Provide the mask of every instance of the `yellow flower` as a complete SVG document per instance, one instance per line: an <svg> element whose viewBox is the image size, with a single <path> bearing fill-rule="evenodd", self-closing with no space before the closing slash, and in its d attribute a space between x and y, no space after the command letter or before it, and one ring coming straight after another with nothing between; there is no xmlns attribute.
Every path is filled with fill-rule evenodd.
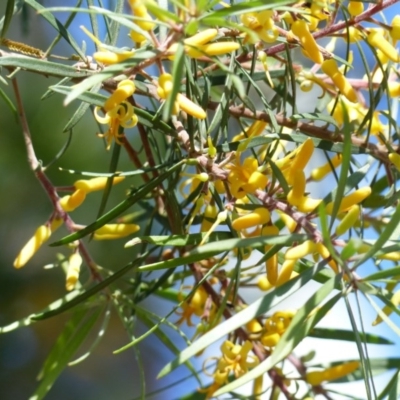
<svg viewBox="0 0 400 400"><path fill-rule="evenodd" d="M94 240L112 240L122 238L136 232L140 229L140 226L135 224L128 224L121 223L117 224L107 224L98 229L94 233Z"/></svg>
<svg viewBox="0 0 400 400"><path fill-rule="evenodd" d="M94 178L85 180L79 180L74 182L74 186L77 190L81 190L85 192L85 193L89 193L95 191L103 190L105 187L107 183L108 179L107 177L98 177ZM114 185L119 183L125 179L125 177L121 176L117 176L113 178L112 184Z"/></svg>
<svg viewBox="0 0 400 400"><path fill-rule="evenodd" d="M321 66L322 71L331 78L334 84L345 97L350 101L354 103L358 101L356 92L355 91L346 78L340 71L334 59L330 59L324 61Z"/></svg>
<svg viewBox="0 0 400 400"><path fill-rule="evenodd" d="M267 208L260 207L245 215L239 217L234 220L232 224L233 229L238 230L247 229L257 225L262 225L270 221L270 214Z"/></svg>
<svg viewBox="0 0 400 400"><path fill-rule="evenodd" d="M381 32L377 31L372 31L367 35L367 40L370 45L376 49L379 49L387 58L396 63L400 62L400 57L395 47L390 43L386 39Z"/></svg>
<svg viewBox="0 0 400 400"><path fill-rule="evenodd" d="M80 267L81 267L82 262L82 258L78 252L74 253L69 257L67 273L66 278L66 289L69 291L73 290L79 278Z"/></svg>
<svg viewBox="0 0 400 400"><path fill-rule="evenodd" d="M250 29L255 33L258 38L267 43L275 43L279 35L279 32L274 23L273 18L273 10L263 10L265 11L242 14L240 18L244 26ZM249 42L253 44L255 42L252 37L247 33L245 36L244 43Z"/></svg>
<svg viewBox="0 0 400 400"><path fill-rule="evenodd" d="M306 381L313 386L320 385L324 381L329 381L338 379L347 375L353 372L358 368L360 363L357 361L350 361L352 362L345 363L320 371L314 371L306 373Z"/></svg>
<svg viewBox="0 0 400 400"><path fill-rule="evenodd" d="M214 28L210 28L200 32L191 37L184 39L184 48L187 55L192 58L199 58L205 56L214 56L226 54L239 49L240 45L239 43L231 41L224 41L212 43L208 43L218 35L218 30ZM173 43L168 49L169 54L168 58L172 60L175 56L174 55L178 47L178 43Z"/></svg>
<svg viewBox="0 0 400 400"><path fill-rule="evenodd" d="M345 211L349 210L353 205L361 203L361 202L371 194L371 188L369 186L358 189L346 196L342 199L339 207L338 214ZM333 210L333 202L331 202L327 204L326 209L327 214L331 214Z"/></svg>
<svg viewBox="0 0 400 400"><path fill-rule="evenodd" d="M391 302L392 303L394 307L398 307L400 304L400 290L396 292L392 295ZM393 312L393 308L389 306L386 305L382 310L383 313L387 316L388 316ZM382 318L378 315L376 319L373 321L372 325L375 326L382 322Z"/></svg>
<svg viewBox="0 0 400 400"><path fill-rule="evenodd" d="M364 10L364 6L363 2L359 1L349 1L347 8L351 16L357 16L363 12Z"/></svg>
<svg viewBox="0 0 400 400"><path fill-rule="evenodd" d="M113 139L119 144L122 144L121 140L124 136L124 134L120 132L121 127L124 128L132 128L137 124L138 119L131 104L125 100L132 95L135 90L135 86L133 82L129 80L123 80L118 85L115 91L105 103L103 108L106 112L105 117L99 115L100 107L96 106L94 112L95 119L101 124L108 124L109 128L107 132L103 134L98 134L98 136L106 138L107 146L107 151L110 147Z"/></svg>
<svg viewBox="0 0 400 400"><path fill-rule="evenodd" d="M98 62L100 62L105 65L110 65L118 63L130 58L134 55L134 50L128 51L122 51L117 53L106 49L106 46L96 37L83 26L79 26L93 41L97 45L99 50L93 54L93 58Z"/></svg>
<svg viewBox="0 0 400 400"><path fill-rule="evenodd" d="M205 111L199 106L180 93L178 93L176 99L174 107L173 114L177 114L180 109L184 111L188 114L196 118L201 119L205 119L207 115ZM167 99L170 95L172 91L173 85L172 78L172 74L165 73L160 75L158 82L159 85L157 89L157 93L161 99Z"/></svg>
<svg viewBox="0 0 400 400"><path fill-rule="evenodd" d="M18 255L14 262L14 267L18 269L24 266L30 259L49 238L51 234L51 229L49 225L42 225L37 228L33 237L27 242Z"/></svg>
<svg viewBox="0 0 400 400"><path fill-rule="evenodd" d="M306 56L310 58L313 61L318 64L322 64L323 60L324 60L322 55L314 38L309 30L308 24L303 20L298 20L292 23L291 29L294 35L298 37L301 44L304 50Z"/></svg>

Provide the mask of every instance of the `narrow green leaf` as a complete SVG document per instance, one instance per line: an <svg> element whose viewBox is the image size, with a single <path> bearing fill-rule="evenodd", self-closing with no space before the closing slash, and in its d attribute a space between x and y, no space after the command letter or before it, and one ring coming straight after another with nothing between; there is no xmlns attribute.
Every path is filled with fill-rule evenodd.
<svg viewBox="0 0 400 400"><path fill-rule="evenodd" d="M201 242L206 233L199 233L195 234L179 235L157 236L144 236L133 239L131 245L141 244L139 243L145 242L160 246L174 246L181 247L179 246L197 245ZM232 238L232 233L225 231L216 231L211 234L209 241L212 242Z"/></svg>
<svg viewBox="0 0 400 400"><path fill-rule="evenodd" d="M174 58L172 72L172 81L173 85L172 90L165 102L163 108L162 119L167 122L170 119L174 109L177 96L180 90L180 86L184 71L185 52L183 44L178 42L178 46L175 53Z"/></svg>
<svg viewBox="0 0 400 400"><path fill-rule="evenodd" d="M43 75L49 76L77 78L84 78L93 75L94 71L89 70L66 65L64 64L39 59L32 57L10 53L10 55L6 54L0 57L0 66L19 68L29 71L39 73Z"/></svg>
<svg viewBox="0 0 400 400"><path fill-rule="evenodd" d="M310 337L314 337L322 339L334 340L349 341L354 342L355 338L355 335L353 331L343 330L339 329L319 328L315 328L307 335ZM359 334L363 342L367 343L376 344L393 344L393 342L385 338L378 335L366 333L368 334L364 335L361 331Z"/></svg>
<svg viewBox="0 0 400 400"><path fill-rule="evenodd" d="M61 22L57 19L44 7L34 0L25 0L25 3L29 5L41 14L54 28L57 31L61 34L67 43L69 43L74 50L79 56L83 60L85 60L85 54L83 54L80 48L70 33L65 28Z"/></svg>
<svg viewBox="0 0 400 400"><path fill-rule="evenodd" d="M9 26L11 22L13 16L16 10L15 4L15 0L7 0L7 2L5 14L3 19L2 20L2 24L1 39L2 37L3 39L7 32Z"/></svg>
<svg viewBox="0 0 400 400"><path fill-rule="evenodd" d="M396 211L392 215L390 220L381 234L369 251L365 253L363 257L357 261L353 266L354 269L363 263L367 260L373 257L386 243L391 237L393 232L398 228L400 217L400 204L396 207Z"/></svg>
<svg viewBox="0 0 400 400"><path fill-rule="evenodd" d="M290 118L295 120L296 121L303 119L305 119L311 121L321 121L326 122L333 125L338 128L340 128L339 127L336 121L332 116L325 114L315 112L313 113L303 113L292 115Z"/></svg>
<svg viewBox="0 0 400 400"><path fill-rule="evenodd" d="M41 374L42 376L40 384L29 400L39 400L43 399L66 366L68 362L81 345L88 335L102 312L102 307L96 310L84 311L76 311L74 315L67 324L64 330L59 337L45 362L44 367Z"/></svg>

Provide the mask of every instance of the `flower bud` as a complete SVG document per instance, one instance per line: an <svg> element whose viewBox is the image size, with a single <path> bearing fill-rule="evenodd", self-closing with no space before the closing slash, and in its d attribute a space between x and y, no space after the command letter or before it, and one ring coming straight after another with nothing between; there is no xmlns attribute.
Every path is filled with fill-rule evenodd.
<svg viewBox="0 0 400 400"><path fill-rule="evenodd" d="M66 278L66 289L69 291L73 290L79 278L80 267L81 267L82 262L82 258L79 253L73 253L69 258L69 260Z"/></svg>
<svg viewBox="0 0 400 400"><path fill-rule="evenodd" d="M312 179L317 181L322 180L325 176L331 172L332 172L332 167L335 168L342 164L342 154L338 153L332 157L331 160L322 166L317 168L313 169L311 173L311 177Z"/></svg>
<svg viewBox="0 0 400 400"><path fill-rule="evenodd" d="M119 223L121 224L107 224L101 227L94 232L94 240L110 240L122 238L136 232L140 229L140 226L135 224L125 224Z"/></svg>
<svg viewBox="0 0 400 400"><path fill-rule="evenodd" d="M356 92L355 91L346 78L340 71L334 59L330 59L324 61L321 66L322 71L331 78L334 84L345 97L350 101L354 103L358 101Z"/></svg>
<svg viewBox="0 0 400 400"><path fill-rule="evenodd" d="M77 189L80 189L87 193L104 189L107 183L108 178L106 177L97 177L99 178L95 178L86 180L79 180L74 183L74 187ZM125 179L123 176L115 176L113 179L113 185L120 183L121 181Z"/></svg>
<svg viewBox="0 0 400 400"><path fill-rule="evenodd" d="M322 371L318 371L308 372L306 375L306 381L313 386L319 386L322 382L327 381L335 380L345 376L353 372L358 368L360 363L357 361L350 361L352 362L345 363L326 369Z"/></svg>
<svg viewBox="0 0 400 400"><path fill-rule="evenodd" d="M233 229L238 230L246 229L258 225L262 225L270 221L270 214L267 208L260 207L256 209L250 213L243 216L239 217L232 222Z"/></svg>
<svg viewBox="0 0 400 400"><path fill-rule="evenodd" d="M394 307L398 307L400 304L400 290L396 292L392 295L391 302L392 303ZM386 305L382 310L383 313L387 316L389 316L393 311L393 310L390 306ZM372 325L375 326L382 322L382 318L378 315L376 319L373 321Z"/></svg>
<svg viewBox="0 0 400 400"><path fill-rule="evenodd" d="M349 1L347 8L351 16L357 16L361 14L364 10L364 6L363 2L359 1Z"/></svg>
<svg viewBox="0 0 400 400"><path fill-rule="evenodd" d="M286 251L285 255L285 259L288 260L297 260L304 257L309 254L313 254L313 253L317 252L317 244L310 240L307 240L301 244L291 248Z"/></svg>
<svg viewBox="0 0 400 400"><path fill-rule="evenodd" d="M318 64L322 64L323 60L324 60L322 55L314 38L311 34L307 25L306 21L302 20L297 20L292 24L291 29L294 35L298 37L305 51L307 56L313 61Z"/></svg>
<svg viewBox="0 0 400 400"><path fill-rule="evenodd" d="M48 240L51 234L51 230L49 226L45 225L42 225L37 228L33 237L27 242L18 255L14 262L14 267L18 269L24 266L30 259L39 249L42 245L42 244Z"/></svg>
<svg viewBox="0 0 400 400"><path fill-rule="evenodd" d="M337 226L335 231L338 236L342 235L355 225L359 218L360 212L360 206L358 205L353 205L349 210L345 216L340 222Z"/></svg>
<svg viewBox="0 0 400 400"><path fill-rule="evenodd" d="M182 110L188 114L198 119L204 119L208 116L207 115L203 108L196 104L180 93L178 93L176 99L179 106L181 110Z"/></svg>
<svg viewBox="0 0 400 400"><path fill-rule="evenodd" d="M86 197L86 193L85 191L81 189L77 189L72 195L68 195L61 198L60 201L60 205L63 209L64 211L69 212L74 210L82 204Z"/></svg>
<svg viewBox="0 0 400 400"><path fill-rule="evenodd" d="M398 171L400 171L400 155L396 153L390 153L388 156L389 160L394 164Z"/></svg>
<svg viewBox="0 0 400 400"><path fill-rule="evenodd" d="M376 31L372 31L367 35L367 40L370 45L376 49L378 49L392 61L396 63L400 62L400 57L395 47L387 41L381 32Z"/></svg>
<svg viewBox="0 0 400 400"><path fill-rule="evenodd" d="M134 55L134 51L125 51L120 53L116 53L111 51L105 50L101 51L98 51L93 54L93 58L99 63L101 63L105 65L111 65L119 63L124 61L130 58Z"/></svg>
<svg viewBox="0 0 400 400"><path fill-rule="evenodd" d="M104 110L108 111L112 110L128 98L131 97L135 90L135 86L134 82L128 79L125 79L118 83L117 89L113 93L107 100L104 105Z"/></svg>
<svg viewBox="0 0 400 400"><path fill-rule="evenodd" d="M339 214L350 209L353 205L361 203L366 198L371 194L371 188L367 186L354 191L354 192L343 198L341 202L338 210L338 214ZM327 204L326 209L327 214L331 214L333 210L333 202L331 202Z"/></svg>

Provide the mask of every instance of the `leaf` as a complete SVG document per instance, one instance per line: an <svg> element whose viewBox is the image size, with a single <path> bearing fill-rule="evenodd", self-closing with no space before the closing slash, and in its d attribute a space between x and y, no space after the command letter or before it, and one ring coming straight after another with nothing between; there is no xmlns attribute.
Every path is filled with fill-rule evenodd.
<svg viewBox="0 0 400 400"><path fill-rule="evenodd" d="M385 244L391 237L393 232L398 228L398 222L400 218L400 204L396 207L396 211L392 215L390 220L387 224L385 228L369 251L365 253L363 257L355 262L353 266L354 270L356 268L367 260L373 257Z"/></svg>
<svg viewBox="0 0 400 400"><path fill-rule="evenodd" d="M160 246L174 246L181 247L179 246L197 245L201 242L206 233L196 233L198 234L179 235L157 236L144 236L133 239L134 243L131 244L133 245L139 244L145 242ZM230 232L222 231L216 231L211 234L209 240L210 242L223 240L225 239L232 238L232 234Z"/></svg>
<svg viewBox="0 0 400 400"><path fill-rule="evenodd" d="M94 71L84 69L80 69L75 67L35 58L22 55L17 55L10 53L11 55L5 54L0 57L0 66L19 68L29 71L39 73L43 75L62 77L79 78L83 78L88 77L94 74Z"/></svg>
<svg viewBox="0 0 400 400"><path fill-rule="evenodd" d="M303 119L305 119L311 121L321 121L326 122L333 125L338 128L340 128L339 127L336 121L332 116L325 114L315 112L313 113L301 113L293 115L290 118L296 121Z"/></svg>
<svg viewBox="0 0 400 400"><path fill-rule="evenodd" d="M314 328L308 335L309 337L313 337L322 339L335 340L350 341L354 342L355 338L355 335L353 331L337 329L319 328ZM359 334L361 338L364 343L379 344L393 344L393 342L385 338L378 335L366 333L368 334L364 335L361 331Z"/></svg>
<svg viewBox="0 0 400 400"><path fill-rule="evenodd" d="M13 0L7 0L7 2L5 14L1 22L2 22L2 29L0 37L3 38L6 34L11 21L14 14L18 9L15 5L15 1Z"/></svg>
<svg viewBox="0 0 400 400"><path fill-rule="evenodd" d="M91 331L102 311L102 307L95 310L77 310L69 321L50 352L46 360L40 375L41 382L29 400L39 400L43 399L66 366L68 362L78 349Z"/></svg>
<svg viewBox="0 0 400 400"><path fill-rule="evenodd" d="M178 46L175 53L174 58L172 72L172 81L173 85L172 90L169 94L163 106L162 120L168 121L173 113L177 96L180 90L180 85L184 72L185 51L182 43L178 43Z"/></svg>
<svg viewBox="0 0 400 400"><path fill-rule="evenodd" d="M29 5L37 11L57 30L63 37L67 43L69 43L74 50L79 56L83 60L87 59L86 58L85 54L83 54L80 48L70 33L65 28L61 22L57 19L44 7L34 0L25 0L25 3Z"/></svg>

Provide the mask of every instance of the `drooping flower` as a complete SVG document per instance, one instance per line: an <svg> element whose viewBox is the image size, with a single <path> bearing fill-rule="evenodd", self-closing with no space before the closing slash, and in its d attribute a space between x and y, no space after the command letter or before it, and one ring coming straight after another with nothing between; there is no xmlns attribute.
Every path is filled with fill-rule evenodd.
<svg viewBox="0 0 400 400"><path fill-rule="evenodd" d="M118 84L117 88L107 101L104 103L105 116L101 116L99 112L101 108L96 106L94 111L94 115L97 121L101 124L108 124L109 128L106 133L97 135L100 137L105 137L107 145L107 151L111 146L113 138L118 144L122 144L121 140L124 136L122 127L127 129L136 126L138 119L131 104L125 100L133 94L135 90L135 85L131 80L125 79Z"/></svg>

